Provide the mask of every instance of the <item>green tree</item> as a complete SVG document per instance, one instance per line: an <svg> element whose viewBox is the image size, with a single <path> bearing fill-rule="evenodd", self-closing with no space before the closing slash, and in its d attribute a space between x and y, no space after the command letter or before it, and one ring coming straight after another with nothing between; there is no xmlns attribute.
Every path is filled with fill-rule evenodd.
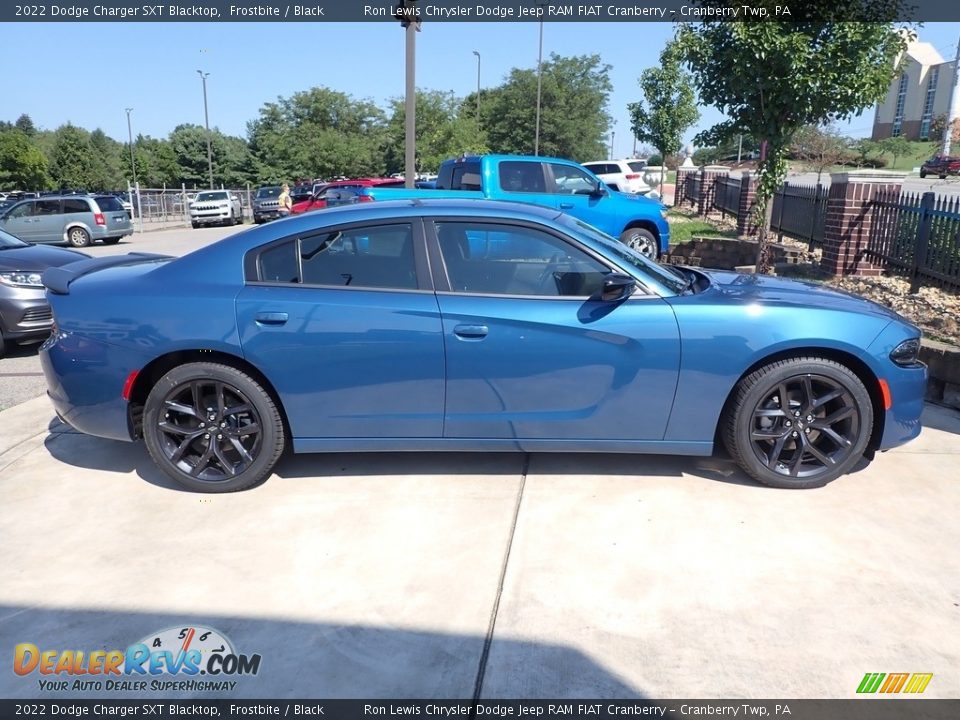
<svg viewBox="0 0 960 720"><path fill-rule="evenodd" d="M829 167L846 163L852 159L851 153L847 146L846 139L837 132L836 128L830 125L820 127L813 125L807 125L802 127L795 133L790 145L789 152L791 158L802 161L817 172L817 183L820 184L822 173Z"/></svg>
<svg viewBox="0 0 960 720"><path fill-rule="evenodd" d="M488 151L484 136L477 127L475 112L468 112L468 106L451 92L418 90L416 98L416 156L418 170L436 172L443 160L466 153L484 153ZM386 129L384 153L387 173L402 172L405 164L405 103L403 97L390 100L391 112Z"/></svg>
<svg viewBox="0 0 960 720"><path fill-rule="evenodd" d="M660 66L644 70L639 81L645 100L628 104L628 110L631 116L631 129L638 140L651 143L663 157L680 152L682 145L683 135L699 118L694 88L689 74L684 71L681 64L682 58L675 43L670 42L660 55ZM665 167L661 166L659 191L662 197Z"/></svg>
<svg viewBox="0 0 960 720"><path fill-rule="evenodd" d="M803 126L847 119L884 98L897 69L897 60L905 49L910 33L900 32L893 22L902 6L901 0L851 0L841 6L832 0L811 0L789 21L742 22L706 21L680 26L678 33L679 43L702 101L718 108L729 119L696 136L697 144L717 144L740 133L749 133L763 142L758 169L757 207L759 232L758 272L769 271L767 244L773 195L785 177L787 149L795 133ZM702 5L723 7L736 4L733 0L702 0ZM755 5L765 7L772 18L777 0L760 0ZM842 22L852 14L875 22Z"/></svg>
<svg viewBox="0 0 960 720"><path fill-rule="evenodd" d="M891 167L895 167L899 157L903 157L911 152L913 148L912 143L905 137L901 135L884 139L878 142L878 148L881 153L892 157Z"/></svg>
<svg viewBox="0 0 960 720"><path fill-rule="evenodd" d="M113 190L125 187L124 175L121 170L121 154L123 147L120 143L107 136L101 129L97 128L89 135L89 143L91 151L91 164L89 168L89 190Z"/></svg>
<svg viewBox="0 0 960 720"><path fill-rule="evenodd" d="M539 153L543 155L563 157L581 161L595 160L606 156L606 139L611 120L607 110L612 85L609 76L610 66L602 63L598 55L563 57L555 53L542 66L541 115ZM481 128L486 135L487 144L494 153L531 154L534 149L536 121L536 100L537 74L535 69L515 69L499 87L481 92ZM475 112L476 92L464 99L463 113Z"/></svg>
<svg viewBox="0 0 960 720"><path fill-rule="evenodd" d="M18 129L13 129L0 132L0 187L5 189L34 190L46 187L49 182L47 161L40 149L34 144L28 136Z"/></svg>
<svg viewBox="0 0 960 720"><path fill-rule="evenodd" d="M88 131L68 123L55 130L50 167L50 173L55 187L59 189L95 189L96 179L91 169L96 163Z"/></svg>
<svg viewBox="0 0 960 720"><path fill-rule="evenodd" d="M26 114L22 114L15 122L14 126L29 137L33 137L38 132L30 116Z"/></svg>
<svg viewBox="0 0 960 720"><path fill-rule="evenodd" d="M168 186L177 187L182 183L180 168L177 161L177 156L170 141L141 135L136 138L134 145L134 153L137 170L138 181L142 187L157 188ZM126 181L132 182L132 171L127 160L124 169L124 174ZM129 148L127 148L127 159L129 156ZM204 147L204 162L206 156Z"/></svg>

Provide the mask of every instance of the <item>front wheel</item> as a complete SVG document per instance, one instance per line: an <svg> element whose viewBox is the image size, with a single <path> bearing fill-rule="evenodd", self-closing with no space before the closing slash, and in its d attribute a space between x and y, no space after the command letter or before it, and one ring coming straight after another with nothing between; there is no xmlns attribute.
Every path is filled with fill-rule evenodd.
<svg viewBox="0 0 960 720"><path fill-rule="evenodd" d="M659 257L659 242L653 233L643 228L629 228L620 235L620 242L637 251L649 258L655 260Z"/></svg>
<svg viewBox="0 0 960 720"><path fill-rule="evenodd" d="M784 360L771 363L750 374L739 383L723 423L723 441L731 455L746 473L762 483L778 488L808 488L822 486L850 470L862 458L873 429L873 406L868 392L858 377L847 367L831 360L811 357Z"/></svg>
<svg viewBox="0 0 960 720"><path fill-rule="evenodd" d="M146 401L143 419L143 435L150 457L166 475L188 489L201 492L222 493L246 489L260 482L269 475L284 449L285 435L279 411L269 394L253 378L233 367L212 363L190 363L175 368L162 377L152 389Z"/></svg>
<svg viewBox="0 0 960 720"><path fill-rule="evenodd" d="M77 248L87 247L90 243L90 235L84 228L78 227L73 227L68 232L67 238L70 245Z"/></svg>

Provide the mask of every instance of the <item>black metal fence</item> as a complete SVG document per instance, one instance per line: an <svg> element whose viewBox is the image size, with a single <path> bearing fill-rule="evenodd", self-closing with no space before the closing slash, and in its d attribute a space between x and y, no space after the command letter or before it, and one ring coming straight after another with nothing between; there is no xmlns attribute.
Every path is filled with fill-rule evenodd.
<svg viewBox="0 0 960 720"><path fill-rule="evenodd" d="M866 255L881 262L891 271L906 275L911 281L911 292L916 292L921 285L935 285L960 290L960 198L941 196L928 192L921 195L896 192L875 199L872 210L871 229Z"/></svg>
<svg viewBox="0 0 960 720"><path fill-rule="evenodd" d="M815 186L795 185L784 183L774 196L771 221L771 229L781 236L785 235L809 243L810 249L822 246L825 234L827 202L829 189L819 184Z"/></svg>
<svg viewBox="0 0 960 720"><path fill-rule="evenodd" d="M735 216L739 216L741 189L741 180L735 178L721 177L716 179L716 186L714 204L716 208L727 214Z"/></svg>

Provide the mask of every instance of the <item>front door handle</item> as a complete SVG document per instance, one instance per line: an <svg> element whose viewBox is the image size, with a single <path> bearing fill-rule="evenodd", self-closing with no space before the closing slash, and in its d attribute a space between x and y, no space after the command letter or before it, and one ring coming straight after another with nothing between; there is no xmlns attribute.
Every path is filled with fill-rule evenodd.
<svg viewBox="0 0 960 720"><path fill-rule="evenodd" d="M260 312L255 315L255 320L258 324L263 325L277 326L284 325L288 319L288 313L284 312Z"/></svg>
<svg viewBox="0 0 960 720"><path fill-rule="evenodd" d="M575 206L574 205L573 203L566 203L562 202L558 205L560 209L571 209Z"/></svg>
<svg viewBox="0 0 960 720"><path fill-rule="evenodd" d="M454 327L453 331L456 336L463 339L477 340L486 337L488 333L488 327L483 325L460 324Z"/></svg>

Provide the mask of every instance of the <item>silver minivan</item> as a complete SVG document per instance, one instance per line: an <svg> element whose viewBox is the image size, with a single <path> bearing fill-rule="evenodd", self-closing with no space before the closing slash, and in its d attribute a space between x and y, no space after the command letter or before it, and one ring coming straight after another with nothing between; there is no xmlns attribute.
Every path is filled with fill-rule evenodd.
<svg viewBox="0 0 960 720"><path fill-rule="evenodd" d="M52 243L65 243L75 247L85 247L98 239L105 244L115 244L123 237L133 233L133 224L118 198L107 195L90 196L80 195L61 196L48 196L22 201L6 209L0 217L0 227L25 242L41 244Z"/></svg>

